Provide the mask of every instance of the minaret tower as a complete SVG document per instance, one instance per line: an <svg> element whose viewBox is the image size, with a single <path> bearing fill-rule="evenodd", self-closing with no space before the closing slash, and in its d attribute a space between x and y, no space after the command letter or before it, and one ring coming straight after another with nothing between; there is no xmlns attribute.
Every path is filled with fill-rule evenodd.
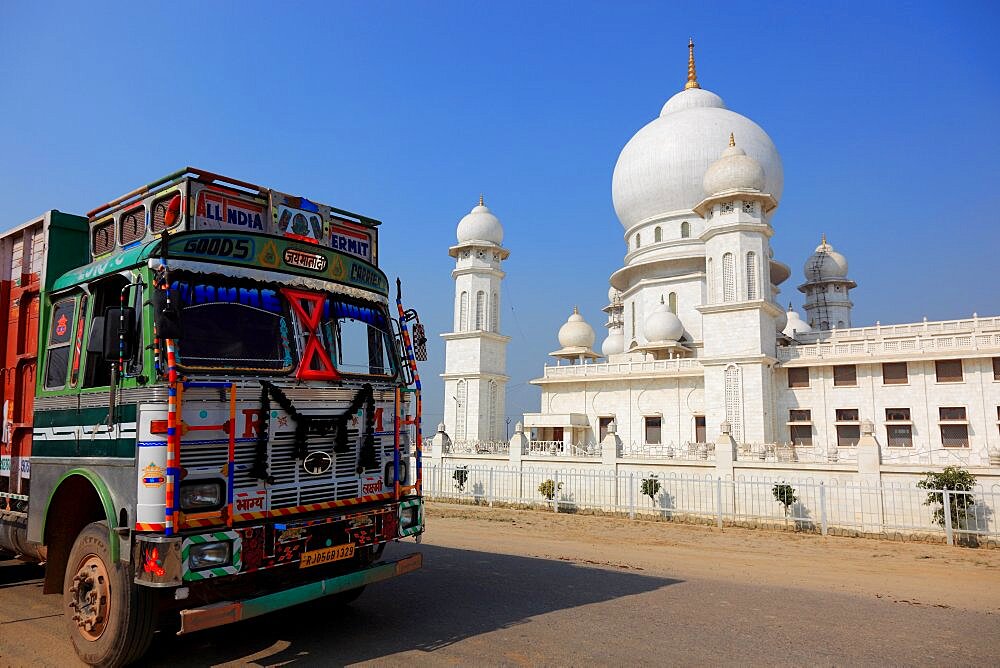
<svg viewBox="0 0 1000 668"><path fill-rule="evenodd" d="M769 241L774 232L769 222L771 212L777 205L775 198L765 191L765 174L760 164L740 149L731 133L728 149L705 172L703 186L706 197L694 210L705 219L705 229L700 238L705 244L707 287L707 302L697 308L703 316L703 350L708 436L711 441L724 420L729 423L733 437L740 443L774 442L772 366L776 363L776 342L779 319L785 312L774 303L769 260L771 255Z"/></svg>
<svg viewBox="0 0 1000 668"><path fill-rule="evenodd" d="M804 269L806 281L798 289L806 295L804 307L808 324L814 330L842 329L851 327L851 311L853 304L850 299L849 291L858 285L848 277L848 264L846 258L829 244L824 233L821 243L806 263Z"/></svg>
<svg viewBox="0 0 1000 668"><path fill-rule="evenodd" d="M505 373L506 347L511 338L500 334L501 282L505 275L500 265L510 254L503 246L503 229L500 222L485 205L481 196L478 204L459 223L457 229L457 244L448 250L457 263L451 275L455 281L454 324L453 332L441 334L446 343L444 382L444 423L453 443L503 440L505 436L505 388L509 378Z"/></svg>

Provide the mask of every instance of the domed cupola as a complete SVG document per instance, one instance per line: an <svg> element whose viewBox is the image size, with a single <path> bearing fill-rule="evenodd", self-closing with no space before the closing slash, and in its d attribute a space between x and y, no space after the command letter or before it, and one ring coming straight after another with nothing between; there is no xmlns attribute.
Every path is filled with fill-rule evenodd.
<svg viewBox="0 0 1000 668"><path fill-rule="evenodd" d="M846 258L829 244L824 233L819 245L804 265L805 282L797 288L806 296L804 307L808 324L814 330L824 330L850 328L853 303L850 299L850 290L857 287L857 283L848 277L848 263Z"/></svg>
<svg viewBox="0 0 1000 668"><path fill-rule="evenodd" d="M734 134L730 132L728 148L723 152L722 156L707 169L703 178L703 188L706 195L713 195L733 191L752 191L761 192L765 186L766 182L765 173L759 162L747 155L743 149L736 146Z"/></svg>
<svg viewBox="0 0 1000 668"><path fill-rule="evenodd" d="M683 335L683 325L677 316L669 311L661 296L661 302L653 311L644 323L644 335L649 343L656 343L675 342L681 339Z"/></svg>
<svg viewBox="0 0 1000 668"><path fill-rule="evenodd" d="M596 337L594 330L579 313L578 308L574 307L573 312L558 331L558 340L562 348L549 354L555 357L580 362L586 359L601 357L592 350Z"/></svg>
<svg viewBox="0 0 1000 668"><path fill-rule="evenodd" d="M457 228L457 238L459 243L487 242L497 245L502 245L504 233L503 228L498 218L485 205L481 194L478 205L461 219Z"/></svg>
<svg viewBox="0 0 1000 668"><path fill-rule="evenodd" d="M798 335L809 333L813 330L799 315L793 308L790 302L787 313L787 322L782 333L790 338L794 338Z"/></svg>
<svg viewBox="0 0 1000 668"><path fill-rule="evenodd" d="M764 173L764 181L757 189L779 200L783 189L783 170L780 157L768 134L751 120L728 109L720 96L701 88L695 73L693 43L689 42L688 80L683 90L669 99L658 116L635 134L622 149L613 173L612 190L614 207L623 227L628 231L640 223L661 218L688 215L704 197L703 178L708 167L716 162L726 146L725 139L730 132L735 132L744 153L756 161Z"/></svg>
<svg viewBox="0 0 1000 668"><path fill-rule="evenodd" d="M617 354L623 353L625 348L624 325L623 313L624 309L621 293L612 286L608 292L608 305L601 309L608 314L608 319L604 326L608 328L608 335L602 344L601 351L605 357Z"/></svg>
<svg viewBox="0 0 1000 668"><path fill-rule="evenodd" d="M838 252L828 243L824 233L820 244L804 266L804 273L807 281L815 280L845 278L848 273L848 262L844 255Z"/></svg>

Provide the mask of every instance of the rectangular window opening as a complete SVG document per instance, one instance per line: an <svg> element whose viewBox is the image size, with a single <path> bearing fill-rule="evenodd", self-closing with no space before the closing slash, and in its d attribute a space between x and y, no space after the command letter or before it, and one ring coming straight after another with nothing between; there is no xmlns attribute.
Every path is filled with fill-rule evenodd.
<svg viewBox="0 0 1000 668"><path fill-rule="evenodd" d="M887 385L894 384L906 384L908 381L907 366L907 362L895 362L893 363L883 363L882 368L883 380L883 384Z"/></svg>
<svg viewBox="0 0 1000 668"><path fill-rule="evenodd" d="M645 443L650 444L661 444L661 417L645 417L644 421Z"/></svg>
<svg viewBox="0 0 1000 668"><path fill-rule="evenodd" d="M833 367L834 377L834 386L857 386L857 371L855 365L839 365Z"/></svg>
<svg viewBox="0 0 1000 668"><path fill-rule="evenodd" d="M963 376L962 360L939 360L935 362L936 374L936 379L938 383L955 382L963 382Z"/></svg>
<svg viewBox="0 0 1000 668"><path fill-rule="evenodd" d="M794 367L787 369L788 375L788 388L808 388L810 383L809 372L809 367Z"/></svg>

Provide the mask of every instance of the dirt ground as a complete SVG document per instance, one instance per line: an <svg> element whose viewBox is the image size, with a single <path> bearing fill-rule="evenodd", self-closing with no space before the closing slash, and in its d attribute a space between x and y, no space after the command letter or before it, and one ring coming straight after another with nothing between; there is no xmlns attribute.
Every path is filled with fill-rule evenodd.
<svg viewBox="0 0 1000 668"><path fill-rule="evenodd" d="M909 605L961 609L1000 615L1000 550L951 547L946 545L915 543L736 528L719 528L609 517L559 514L535 510L517 510L433 503L427 505L429 533L446 534L452 547L521 555L681 577L703 578L759 585L774 585L818 592L834 592L871 597Z"/></svg>

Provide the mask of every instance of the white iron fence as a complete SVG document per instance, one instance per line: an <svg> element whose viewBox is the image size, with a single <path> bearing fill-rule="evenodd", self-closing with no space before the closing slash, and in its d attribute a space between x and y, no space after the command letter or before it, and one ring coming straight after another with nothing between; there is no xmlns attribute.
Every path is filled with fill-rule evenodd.
<svg viewBox="0 0 1000 668"><path fill-rule="evenodd" d="M708 523L719 525L773 526L823 534L880 535L903 538L945 539L949 543L1000 545L1000 485L966 491L931 491L901 484L865 485L834 480L751 478L724 479L706 475L654 474L638 472L588 471L484 465L444 464L425 464L423 492L427 498L490 505L540 506L560 513L586 511Z"/></svg>

